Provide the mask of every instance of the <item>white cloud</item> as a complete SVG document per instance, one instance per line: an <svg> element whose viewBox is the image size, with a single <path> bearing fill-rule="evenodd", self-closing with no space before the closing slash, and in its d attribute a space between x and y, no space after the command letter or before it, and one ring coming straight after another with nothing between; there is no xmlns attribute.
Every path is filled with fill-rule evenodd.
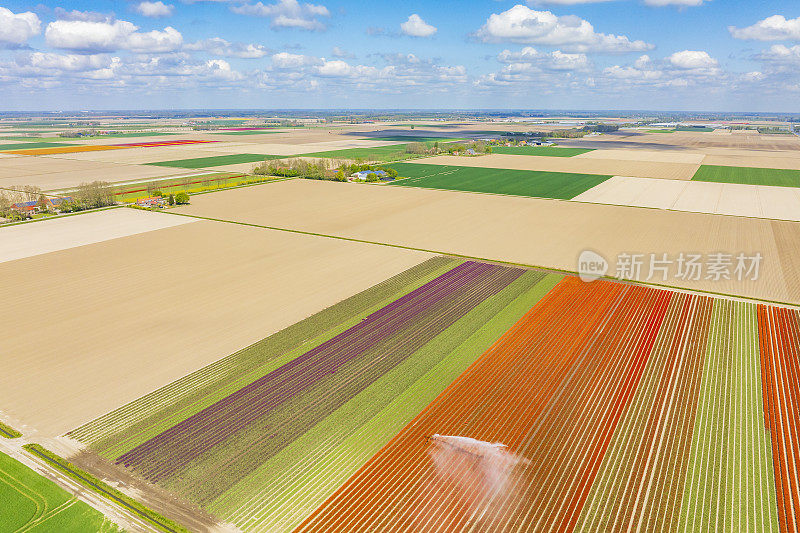
<svg viewBox="0 0 800 533"><path fill-rule="evenodd" d="M542 5L546 4L553 5L575 5L606 2L616 0L528 0L527 3L533 5Z"/></svg>
<svg viewBox="0 0 800 533"><path fill-rule="evenodd" d="M800 45L795 45L790 47L783 45L773 45L767 50L756 55L756 59L773 64L773 66L793 66L800 67Z"/></svg>
<svg viewBox="0 0 800 533"><path fill-rule="evenodd" d="M172 27L166 27L163 31L138 32L138 27L129 22L120 20L112 22L96 22L59 20L48 24L45 34L46 41L49 47L86 52L104 52L119 50L128 50L141 53L162 53L176 50L182 46L182 35Z"/></svg>
<svg viewBox="0 0 800 533"><path fill-rule="evenodd" d="M151 18L157 18L168 17L172 15L174 10L174 5L168 5L159 0L155 2L145 1L141 2L135 7L135 11L143 16Z"/></svg>
<svg viewBox="0 0 800 533"><path fill-rule="evenodd" d="M401 29L404 34L415 37L429 37L433 35L437 32L437 28L425 22L419 15L415 13L409 16L407 21L401 24Z"/></svg>
<svg viewBox="0 0 800 533"><path fill-rule="evenodd" d="M91 55L69 54L62 54L38 52L31 52L33 53L19 55L14 62L21 66L28 66L36 68L48 70L71 71L80 71L93 70L105 68L111 65L112 61L112 57L102 54Z"/></svg>
<svg viewBox="0 0 800 533"><path fill-rule="evenodd" d="M523 44L537 44L549 46L559 46L569 51L586 52L620 52L643 51L652 49L653 45L638 40L633 42L626 36L597 33L589 22L576 16L557 16L549 11L536 11L522 5L517 5L504 12L491 15L477 33L477 37L486 42L497 42L508 41Z"/></svg>
<svg viewBox="0 0 800 533"><path fill-rule="evenodd" d="M273 27L296 28L307 30L324 30L325 26L318 18L331 16L326 6L307 3L300 4L297 0L280 0L276 3L266 5L260 1L255 4L245 4L231 7L231 11L238 14L271 18Z"/></svg>
<svg viewBox="0 0 800 533"><path fill-rule="evenodd" d="M508 50L502 51L497 57L499 62L514 66L506 70L530 70L530 68L521 66L526 64L535 65L539 68L547 70L563 71L578 70L588 70L592 65L587 56L582 53L567 53L557 50L547 53L539 51L532 47L525 47L517 52L512 52Z"/></svg>
<svg viewBox="0 0 800 533"><path fill-rule="evenodd" d="M334 57L341 58L346 58L351 57L353 56L344 49L338 46L334 46L332 50L332 54Z"/></svg>
<svg viewBox="0 0 800 533"><path fill-rule="evenodd" d="M354 69L346 62L342 60L335 60L327 61L323 60L323 64L317 67L316 71L319 76L328 77L343 77L351 75Z"/></svg>
<svg viewBox="0 0 800 533"><path fill-rule="evenodd" d="M670 64L681 69L709 69L718 67L718 61L710 56L706 51L695 51L686 50L674 53L667 58Z"/></svg>
<svg viewBox="0 0 800 533"><path fill-rule="evenodd" d="M23 46L32 37L41 33L41 22L37 15L31 12L14 13L6 8L0 6L0 48L9 47L14 48Z"/></svg>
<svg viewBox="0 0 800 533"><path fill-rule="evenodd" d="M113 20L113 15L98 12L73 10L69 11L60 7L56 7L54 10L55 17L59 20L81 21L106 22Z"/></svg>
<svg viewBox="0 0 800 533"><path fill-rule="evenodd" d="M282 69L299 69L305 66L310 65L318 64L320 60L311 56L283 52L272 55L272 63L275 68Z"/></svg>
<svg viewBox="0 0 800 533"><path fill-rule="evenodd" d="M787 19L781 15L773 15L762 20L751 26L744 28L737 28L733 26L727 27L734 38L745 40L774 41L783 40L800 41L800 17L793 19Z"/></svg>
<svg viewBox="0 0 800 533"><path fill-rule="evenodd" d="M269 54L269 50L262 45L255 44L233 43L218 37L216 37L185 45L183 49L195 51L204 51L213 55L227 57L233 57L247 59L261 58Z"/></svg>
<svg viewBox="0 0 800 533"><path fill-rule="evenodd" d="M705 0L643 0L646 5L657 7L669 6L688 7L692 7L699 6L703 4Z"/></svg>

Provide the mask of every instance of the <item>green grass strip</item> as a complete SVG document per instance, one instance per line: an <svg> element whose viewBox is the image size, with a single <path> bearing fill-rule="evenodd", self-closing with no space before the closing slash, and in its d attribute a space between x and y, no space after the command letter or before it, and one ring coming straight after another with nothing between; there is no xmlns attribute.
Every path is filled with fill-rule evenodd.
<svg viewBox="0 0 800 533"><path fill-rule="evenodd" d="M738 167L709 165L701 165L691 180L698 181L758 185L793 187L800 187L800 170L764 168Z"/></svg>
<svg viewBox="0 0 800 533"><path fill-rule="evenodd" d="M24 143L0 144L0 151L12 150L29 149L33 149L53 147L66 146L71 146L67 143L51 142L26 142Z"/></svg>
<svg viewBox="0 0 800 533"><path fill-rule="evenodd" d="M715 128L705 127L683 126L677 126L674 131L687 132L713 132Z"/></svg>
<svg viewBox="0 0 800 533"><path fill-rule="evenodd" d="M353 148L301 154L292 157L328 158L353 160L360 159L371 161L386 161L406 159L419 156L406 153L407 144L397 144L388 146L364 148Z"/></svg>
<svg viewBox="0 0 800 533"><path fill-rule="evenodd" d="M108 485L91 474L83 470L38 444L26 444L23 448L46 462L50 465L77 482L103 497L121 506L159 530L171 533L189 533L188 529L146 507L136 500Z"/></svg>
<svg viewBox="0 0 800 533"><path fill-rule="evenodd" d="M211 510L233 521L245 530L258 527L279 530L291 530L353 474L473 363L561 279L562 275L528 271L502 291L486 300L412 355L409 359L377 380L373 384L302 436L209 506ZM261 501L247 504L259 491L262 495Z"/></svg>
<svg viewBox="0 0 800 533"><path fill-rule="evenodd" d="M274 159L286 158L286 156L269 155L261 154L229 154L231 155L215 156L149 163L147 165L157 166L195 169L236 164L261 162Z"/></svg>
<svg viewBox="0 0 800 533"><path fill-rule="evenodd" d="M600 175L504 169L462 166L436 165L409 163L396 163L391 165L403 179L390 183L390 186L400 186L487 193L541 198L570 199L609 179L611 175Z"/></svg>
<svg viewBox="0 0 800 533"><path fill-rule="evenodd" d="M593 149L572 148L564 147L542 146L497 146L492 148L493 153L500 154L539 156L564 157L571 157L593 151Z"/></svg>
<svg viewBox="0 0 800 533"><path fill-rule="evenodd" d="M11 427L1 422L0 423L0 436L11 439L21 437L22 433Z"/></svg>
<svg viewBox="0 0 800 533"><path fill-rule="evenodd" d="M407 143L412 142L445 142L462 141L466 139L462 138L440 136L425 136L403 135L387 135L389 136L371 137L363 137L364 140L372 140L396 142L403 142Z"/></svg>
<svg viewBox="0 0 800 533"><path fill-rule="evenodd" d="M443 257L432 258L358 294L346 299L225 358L164 387L71 432L70 436L87 443L103 457L113 459L223 398L353 326L372 313L458 265L461 261Z"/></svg>

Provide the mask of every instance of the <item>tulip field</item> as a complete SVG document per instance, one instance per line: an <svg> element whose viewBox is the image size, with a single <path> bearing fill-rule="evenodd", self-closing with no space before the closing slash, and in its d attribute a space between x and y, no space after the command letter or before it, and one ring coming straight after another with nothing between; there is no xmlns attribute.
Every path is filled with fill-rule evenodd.
<svg viewBox="0 0 800 533"><path fill-rule="evenodd" d="M800 472L800 314L797 310L609 281L585 283L572 276L438 256L69 433L98 454L149 481L174 492L246 531L539 531L798 531Z"/></svg>

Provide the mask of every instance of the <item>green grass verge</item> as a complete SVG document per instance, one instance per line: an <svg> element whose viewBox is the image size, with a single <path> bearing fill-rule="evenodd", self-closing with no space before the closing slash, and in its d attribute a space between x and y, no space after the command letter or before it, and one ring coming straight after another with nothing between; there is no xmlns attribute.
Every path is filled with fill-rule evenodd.
<svg viewBox="0 0 800 533"><path fill-rule="evenodd" d="M593 149L570 148L566 147L538 146L514 146L510 147L504 146L496 146L492 147L493 153L502 154L518 155L539 156L566 157L571 157L593 151Z"/></svg>
<svg viewBox="0 0 800 533"><path fill-rule="evenodd" d="M330 495L488 349L505 332L560 280L562 276L529 270L506 288L483 302L400 364L303 435L209 506L212 511L232 521L245 530L254 528L287 531L293 528Z"/></svg>
<svg viewBox="0 0 800 533"><path fill-rule="evenodd" d="M701 165L691 180L722 183L729 183L793 187L800 187L800 170L761 168L739 167L707 165Z"/></svg>
<svg viewBox="0 0 800 533"><path fill-rule="evenodd" d="M645 133L672 133L676 131L673 129L652 129L650 130L645 130Z"/></svg>
<svg viewBox="0 0 800 533"><path fill-rule="evenodd" d="M9 426L1 422L0 423L0 436L7 438L18 438L22 436L20 432Z"/></svg>
<svg viewBox="0 0 800 533"><path fill-rule="evenodd" d="M188 159L148 163L150 165L155 166L172 167L194 169L236 164L262 162L267 160L284 158L287 156L281 156L258 154L232 154L230 155L205 157Z"/></svg>
<svg viewBox="0 0 800 533"><path fill-rule="evenodd" d="M26 444L24 448L50 465L77 482L103 497L108 499L132 513L152 526L162 531L188 533L188 529L146 507L136 500L108 485L91 474L83 470L38 444Z"/></svg>
<svg viewBox="0 0 800 533"><path fill-rule="evenodd" d="M282 177L268 176L242 175L238 173L213 173L181 178L156 180L118 186L115 190L115 200L123 202L132 202L138 199L151 196L151 192L156 190L164 194L186 192L191 195L221 190L248 185L253 185L286 179Z"/></svg>
<svg viewBox="0 0 800 533"><path fill-rule="evenodd" d="M51 481L6 454L0 453L0 531L61 532L112 532L121 531L119 527L106 519L104 515L84 502L79 500Z"/></svg>
<svg viewBox="0 0 800 533"><path fill-rule="evenodd" d="M545 198L570 199L603 182L612 176L606 175L583 174L454 166L399 163L390 166L398 171L399 176L410 178L391 182L392 186L401 186L453 190Z"/></svg>
<svg viewBox="0 0 800 533"><path fill-rule="evenodd" d="M116 410L71 432L70 436L91 445L92 449L104 457L114 459L179 422L252 382L356 324L370 314L451 269L462 261L437 256L315 314L248 347ZM106 427L114 428L110 433Z"/></svg>
<svg viewBox="0 0 800 533"><path fill-rule="evenodd" d="M70 146L66 143L50 142L26 142L24 143L0 144L0 151L11 150L30 149L43 148L65 146Z"/></svg>

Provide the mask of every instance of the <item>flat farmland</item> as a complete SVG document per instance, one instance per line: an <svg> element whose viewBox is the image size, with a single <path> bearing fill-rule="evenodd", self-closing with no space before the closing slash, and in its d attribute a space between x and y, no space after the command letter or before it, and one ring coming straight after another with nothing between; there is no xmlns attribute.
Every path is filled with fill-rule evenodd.
<svg viewBox="0 0 800 533"><path fill-rule="evenodd" d="M411 164L394 164L390 166L398 171L399 177L405 178L390 183L395 186L414 187L440 189L547 198L570 199L601 183L611 177L592 174L581 174L516 170L454 166Z"/></svg>
<svg viewBox="0 0 800 533"><path fill-rule="evenodd" d="M54 531L79 533L84 531L109 532L122 531L117 525L109 521L98 511L73 496L49 480L4 453L0 453L0 516L0 522L6 531Z"/></svg>
<svg viewBox="0 0 800 533"><path fill-rule="evenodd" d="M767 156L764 152L750 151L741 154L742 151L732 151L732 153L717 153L706 155L702 161L703 166L751 167L760 168L785 169L800 170L800 156L795 152L769 152Z"/></svg>
<svg viewBox="0 0 800 533"><path fill-rule="evenodd" d="M704 214L505 196L482 195L406 187L338 183L307 180L289 180L259 187L227 191L195 197L190 206L178 208L178 212L343 237L538 266L575 271L579 254L588 248L603 254L609 262L611 273L615 272L616 259L620 253L665 254L675 258L681 253L762 253L763 259L758 281L670 279L664 283L674 286L800 304L800 224L793 222L762 220Z"/></svg>
<svg viewBox="0 0 800 533"><path fill-rule="evenodd" d="M132 209L116 208L101 211L16 225L5 228L0 233L0 263L106 241L114 239L195 222L183 217L175 217L160 213L149 213Z"/></svg>
<svg viewBox="0 0 800 533"><path fill-rule="evenodd" d="M168 176L187 173L185 169L170 168L141 165L50 158L46 157L15 157L0 159L0 187L11 187L23 185L36 185L45 190L53 190L74 187L84 182L99 180L114 182L145 178Z"/></svg>
<svg viewBox="0 0 800 533"><path fill-rule="evenodd" d="M560 275L440 257L429 260L259 342L69 433L100 455L165 488L179 494L248 531L290 530L312 511L473 362L560 279Z"/></svg>
<svg viewBox="0 0 800 533"><path fill-rule="evenodd" d="M725 183L733 183L753 185L761 185L791 187L800 187L800 170L768 168L736 167L726 166L713 166L703 164L692 179L696 181L703 181Z"/></svg>
<svg viewBox="0 0 800 533"><path fill-rule="evenodd" d="M406 152L406 144L393 144L395 145L355 148L350 148L329 150L298 154L304 157L317 158L325 158L346 159L351 160L362 159L368 161L388 161L408 158L410 156Z"/></svg>
<svg viewBox="0 0 800 533"><path fill-rule="evenodd" d="M582 159L599 159L608 160L639 161L655 163L675 163L700 164L703 160L705 156L703 152L697 152L685 150L662 151L634 149L596 149L577 156Z"/></svg>
<svg viewBox="0 0 800 533"><path fill-rule="evenodd" d="M279 158L282 156L259 154L243 154L235 154L176 160L165 161L149 163L150 165L157 166L185 168L192 169L216 167L236 164L262 162L271 159Z"/></svg>
<svg viewBox="0 0 800 533"><path fill-rule="evenodd" d="M5 363L0 380L0 404L6 414L29 425L20 429L50 436L61 434L158 388L429 258L429 254L206 221L202 221L1 263L5 302L20 309L0 324L5 350L16 355ZM30 331L36 331L37 342L31 342Z"/></svg>
<svg viewBox="0 0 800 533"><path fill-rule="evenodd" d="M798 439L796 414L789 411L800 389L788 344L800 330L798 311L606 282L584 283L573 277L566 277L304 522L297 531L456 531L460 530L663 531L796 531Z"/></svg>
<svg viewBox="0 0 800 533"><path fill-rule="evenodd" d="M677 210L701 213L754 217L782 220L800 221L800 190L771 186L693 181L665 180L616 176L577 196L572 200L596 203Z"/></svg>
<svg viewBox="0 0 800 533"><path fill-rule="evenodd" d="M593 151L590 149L571 148L557 147L527 146L513 146L509 147L505 146L492 146L492 153L501 154L538 156L561 157L571 157Z"/></svg>
<svg viewBox="0 0 800 533"><path fill-rule="evenodd" d="M486 168L498 168L518 170L531 170L551 172L579 173L605 175L616 175L673 179L691 179L699 165L688 163L670 163L646 161L591 159L585 159L581 156L559 158L539 156L524 156L500 154L493 154L477 157L451 156L436 156L415 161L415 163Z"/></svg>
<svg viewBox="0 0 800 533"><path fill-rule="evenodd" d="M188 159L226 155L230 153L222 149L211 151L207 148L195 146L184 147L180 146L172 146L168 147L147 147L131 148L119 151L108 151L90 152L43 156L47 158L80 160L122 164L144 164L163 161L171 159Z"/></svg>

